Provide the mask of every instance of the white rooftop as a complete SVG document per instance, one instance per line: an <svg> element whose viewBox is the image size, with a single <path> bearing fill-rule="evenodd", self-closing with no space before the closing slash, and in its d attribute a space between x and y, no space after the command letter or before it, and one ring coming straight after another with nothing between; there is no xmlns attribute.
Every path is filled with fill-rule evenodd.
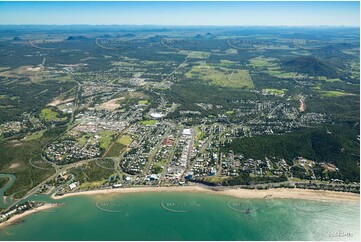
<svg viewBox="0 0 361 242"><path fill-rule="evenodd" d="M165 115L164 114L160 113L153 112L155 113L150 113L150 116L153 118L161 118Z"/></svg>
<svg viewBox="0 0 361 242"><path fill-rule="evenodd" d="M191 129L184 129L183 131L183 135L191 135Z"/></svg>

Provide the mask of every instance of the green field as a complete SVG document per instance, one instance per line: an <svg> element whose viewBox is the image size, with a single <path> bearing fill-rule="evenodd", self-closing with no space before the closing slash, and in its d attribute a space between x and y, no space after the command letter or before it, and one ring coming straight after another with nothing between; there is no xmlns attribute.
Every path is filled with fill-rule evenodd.
<svg viewBox="0 0 361 242"><path fill-rule="evenodd" d="M24 137L24 141L28 141L36 139L38 139L43 136L43 135L46 130L43 130L39 131Z"/></svg>
<svg viewBox="0 0 361 242"><path fill-rule="evenodd" d="M229 68L240 67L239 63L234 61L226 60L220 60L220 63L218 64L217 65L221 67Z"/></svg>
<svg viewBox="0 0 361 242"><path fill-rule="evenodd" d="M276 58L268 58L261 56L249 60L249 65L258 71L261 71L273 76L280 78L293 78L298 76L299 74L298 73L290 72L286 72L282 70L278 63L279 60Z"/></svg>
<svg viewBox="0 0 361 242"><path fill-rule="evenodd" d="M157 123L157 121L155 120L143 120L145 121L141 121L138 123L145 125L153 125Z"/></svg>
<svg viewBox="0 0 361 242"><path fill-rule="evenodd" d="M123 136L117 139L116 142L125 146L127 146L132 142L132 138L128 135L123 135Z"/></svg>
<svg viewBox="0 0 361 242"><path fill-rule="evenodd" d="M321 93L322 97L337 97L349 95L351 94L339 91L321 91L322 95Z"/></svg>
<svg viewBox="0 0 361 242"><path fill-rule="evenodd" d="M196 136L194 144L194 147L197 147L199 143L200 140L204 138L206 134L205 132L201 130L199 126L196 126L195 128L196 132Z"/></svg>
<svg viewBox="0 0 361 242"><path fill-rule="evenodd" d="M59 117L60 115L60 113L55 111L51 108L45 108L43 109L42 109L40 114L40 118L46 121L46 122L57 121L55 122L64 121L68 118L64 117Z"/></svg>
<svg viewBox="0 0 361 242"><path fill-rule="evenodd" d="M126 146L117 142L114 142L110 149L109 150L106 154L105 157L115 157L119 156L120 152L125 148L126 148Z"/></svg>
<svg viewBox="0 0 361 242"><path fill-rule="evenodd" d="M226 76L226 80L219 80L216 82L214 83L224 86L229 87L233 87L235 88L240 87L244 87L253 88L254 86L250 75L249 74L248 70L234 70L232 73Z"/></svg>
<svg viewBox="0 0 361 242"><path fill-rule="evenodd" d="M100 148L105 149L107 149L111 143L117 133L118 132L112 131L104 131L100 132L100 134L101 137L99 141L100 145Z"/></svg>
<svg viewBox="0 0 361 242"><path fill-rule="evenodd" d="M93 189L101 186L107 182L107 180L103 179L105 180L90 182L86 182L82 183L79 187L79 189L83 190L84 189Z"/></svg>
<svg viewBox="0 0 361 242"><path fill-rule="evenodd" d="M265 88L267 89L262 89L262 93L265 95L271 95L283 97L286 90L287 92L287 89L281 89L269 88Z"/></svg>
<svg viewBox="0 0 361 242"><path fill-rule="evenodd" d="M322 76L320 76L316 79L323 81L331 83L336 82L341 82L342 80L338 78L334 78L332 79Z"/></svg>
<svg viewBox="0 0 361 242"><path fill-rule="evenodd" d="M225 53L230 54L238 54L237 49L234 49L232 48L225 51L227 52Z"/></svg>
<svg viewBox="0 0 361 242"><path fill-rule="evenodd" d="M121 151L125 149L132 141L132 138L128 135L123 135L114 142L107 153L106 153L105 157L116 157L120 155Z"/></svg>
<svg viewBox="0 0 361 242"><path fill-rule="evenodd" d="M80 188L84 188L84 189L92 187L97 187L107 182L107 180L110 176L114 175L115 171L111 169L105 169L100 166L94 161L88 163L81 166L70 169L69 171L75 175L75 180L80 182L81 184ZM102 161L97 161L100 162Z"/></svg>
<svg viewBox="0 0 361 242"><path fill-rule="evenodd" d="M210 52L194 51L185 51L183 50L178 53L183 54L187 54L187 58L198 59L205 59L210 58L208 57L212 54Z"/></svg>
<svg viewBox="0 0 361 242"><path fill-rule="evenodd" d="M262 68L267 69L269 67L276 67L278 66L277 61L277 59L275 58L255 57L257 58L250 59L250 65L254 67L255 68Z"/></svg>
<svg viewBox="0 0 361 242"><path fill-rule="evenodd" d="M278 67L271 67L273 68L268 68L267 73L270 75L280 78L295 78L299 76L299 74L294 72L286 72L282 70Z"/></svg>
<svg viewBox="0 0 361 242"><path fill-rule="evenodd" d="M211 84L221 86L235 88L241 88L243 87L252 88L254 87L251 76L247 70L240 70L230 69L222 67L215 67L205 64L201 64L199 65L193 66L191 70L184 75L188 78L196 78L206 82L210 82Z"/></svg>
<svg viewBox="0 0 361 242"><path fill-rule="evenodd" d="M148 100L139 100L138 103L138 105L147 105L148 104Z"/></svg>

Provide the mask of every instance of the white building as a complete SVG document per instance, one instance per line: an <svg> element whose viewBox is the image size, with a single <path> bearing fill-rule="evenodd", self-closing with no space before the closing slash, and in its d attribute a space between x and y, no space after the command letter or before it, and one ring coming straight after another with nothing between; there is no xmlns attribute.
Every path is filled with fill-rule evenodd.
<svg viewBox="0 0 361 242"><path fill-rule="evenodd" d="M76 182L74 182L70 184L69 187L71 190L72 190L78 186L78 183Z"/></svg>

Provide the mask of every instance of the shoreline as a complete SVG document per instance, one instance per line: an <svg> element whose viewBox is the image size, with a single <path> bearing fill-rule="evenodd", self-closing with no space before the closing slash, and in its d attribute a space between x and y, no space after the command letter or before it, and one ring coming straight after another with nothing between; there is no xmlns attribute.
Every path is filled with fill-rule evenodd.
<svg viewBox="0 0 361 242"><path fill-rule="evenodd" d="M355 193L331 191L317 190L310 190L294 188L277 188L265 190L225 188L221 190L215 190L197 186L179 186L175 187L140 187L122 188L98 190L76 192L72 193L68 193L61 196L52 195L51 198L57 200L68 197L76 196L93 195L122 194L150 192L192 192L201 193L230 196L238 198L249 198L262 199L266 198L289 199L297 199L316 200L329 201L360 202L360 195Z"/></svg>
<svg viewBox="0 0 361 242"><path fill-rule="evenodd" d="M57 204L45 204L41 206L30 210L28 210L20 214L13 216L8 220L0 224L0 229L5 227L13 225L15 222L31 214L37 213L57 206Z"/></svg>
<svg viewBox="0 0 361 242"><path fill-rule="evenodd" d="M345 192L313 190L300 189L296 188L291 189L289 188L275 188L266 190L227 188L223 188L219 190L194 185L192 186L155 187L140 187L122 188L98 190L76 192L64 194L65 195L59 196L51 195L51 199L58 200L69 197L78 196L107 195L111 195L154 192L152 193L170 193L175 192L202 193L204 194L230 196L236 198L247 199L302 199L314 201L343 202L355 202L360 203L360 194ZM58 206L56 203L48 203L39 207L26 211L23 213L15 215L8 220L0 224L0 229L14 224L19 220L29 215Z"/></svg>

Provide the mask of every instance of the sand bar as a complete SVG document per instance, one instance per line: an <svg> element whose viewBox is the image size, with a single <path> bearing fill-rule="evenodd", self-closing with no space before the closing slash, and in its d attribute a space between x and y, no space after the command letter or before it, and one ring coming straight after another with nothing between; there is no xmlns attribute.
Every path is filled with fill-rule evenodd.
<svg viewBox="0 0 361 242"><path fill-rule="evenodd" d="M55 207L58 205L56 204L45 204L39 207L28 210L20 214L16 214L6 221L0 224L0 229L4 227L9 226L13 224L17 221L31 214L32 214L43 211L44 210Z"/></svg>

